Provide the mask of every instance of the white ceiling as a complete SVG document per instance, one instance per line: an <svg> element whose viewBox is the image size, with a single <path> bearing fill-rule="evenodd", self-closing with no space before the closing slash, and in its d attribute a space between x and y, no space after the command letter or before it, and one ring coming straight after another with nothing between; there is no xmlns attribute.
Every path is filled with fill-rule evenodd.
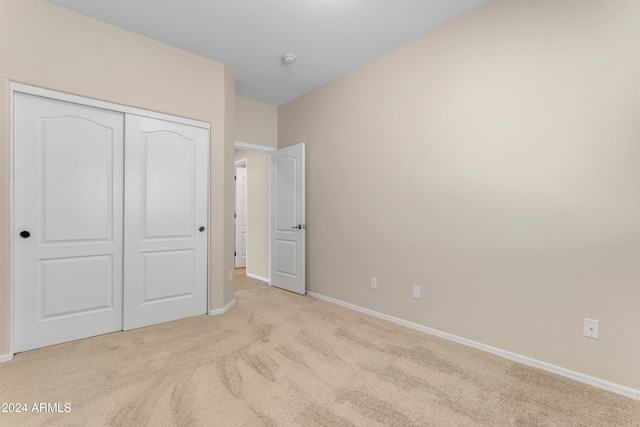
<svg viewBox="0 0 640 427"><path fill-rule="evenodd" d="M236 79L236 94L263 103L278 106L328 82L483 4L489 0L107 0L49 0L54 3L197 54L226 64ZM296 63L284 65L280 59L283 53L294 53L297 57Z"/></svg>

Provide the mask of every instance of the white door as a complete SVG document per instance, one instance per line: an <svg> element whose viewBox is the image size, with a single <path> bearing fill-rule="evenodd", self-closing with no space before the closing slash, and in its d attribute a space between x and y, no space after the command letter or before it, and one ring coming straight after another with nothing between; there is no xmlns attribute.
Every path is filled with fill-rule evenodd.
<svg viewBox="0 0 640 427"><path fill-rule="evenodd" d="M236 233L235 240L236 249L235 254L235 267L237 268L246 267L247 253L247 171L246 167L236 167L236 207L235 230Z"/></svg>
<svg viewBox="0 0 640 427"><path fill-rule="evenodd" d="M306 232L305 217L305 153L304 144L302 143L271 152L270 157L269 185L270 199L270 285L301 294L305 294L305 236Z"/></svg>
<svg viewBox="0 0 640 427"><path fill-rule="evenodd" d="M123 114L24 94L16 93L14 97L14 244L15 288L14 345L17 352L110 332L122 329L122 218Z"/></svg>
<svg viewBox="0 0 640 427"><path fill-rule="evenodd" d="M208 180L209 130L161 120L132 115L126 115L125 175L124 302L124 330L206 313L207 307L208 206Z"/></svg>

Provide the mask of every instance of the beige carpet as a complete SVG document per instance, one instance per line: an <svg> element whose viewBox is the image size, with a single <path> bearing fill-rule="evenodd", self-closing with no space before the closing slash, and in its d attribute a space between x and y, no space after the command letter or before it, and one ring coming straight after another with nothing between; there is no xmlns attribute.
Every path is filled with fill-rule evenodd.
<svg viewBox="0 0 640 427"><path fill-rule="evenodd" d="M539 426L640 426L640 402L509 361L306 296L300 296L271 288L236 293L237 303L227 314L212 317L202 316L127 332L121 332L18 354L13 361L0 365L0 402L26 402L31 410L33 403L58 403L61 411L69 402L71 413L0 413L0 425L85 425L159 426L164 425L250 426L269 425L340 426L357 425L439 426L510 425Z"/></svg>

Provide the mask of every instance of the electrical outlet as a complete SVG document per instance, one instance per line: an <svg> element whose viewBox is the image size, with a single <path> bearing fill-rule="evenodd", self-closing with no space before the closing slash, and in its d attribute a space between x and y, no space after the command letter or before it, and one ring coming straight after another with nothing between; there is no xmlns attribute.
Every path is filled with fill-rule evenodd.
<svg viewBox="0 0 640 427"><path fill-rule="evenodd" d="M372 277L371 280L371 288L373 289L377 289L377 279L374 277Z"/></svg>
<svg viewBox="0 0 640 427"><path fill-rule="evenodd" d="M420 299L420 286L413 286L413 298L416 299Z"/></svg>
<svg viewBox="0 0 640 427"><path fill-rule="evenodd" d="M584 336L587 337L595 339L599 339L599 321L585 318L584 321Z"/></svg>

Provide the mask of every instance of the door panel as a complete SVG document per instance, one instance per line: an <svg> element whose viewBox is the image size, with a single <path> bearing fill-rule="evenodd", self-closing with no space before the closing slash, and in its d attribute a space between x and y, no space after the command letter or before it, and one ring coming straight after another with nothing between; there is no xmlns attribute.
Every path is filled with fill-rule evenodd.
<svg viewBox="0 0 640 427"><path fill-rule="evenodd" d="M77 240L107 240L112 238L112 216L113 152L112 129L81 117L65 117L61 118L40 118L46 140L43 143L42 175L44 179L44 241L49 242L57 242Z"/></svg>
<svg viewBox="0 0 640 427"><path fill-rule="evenodd" d="M297 274L296 265L296 253L297 243L296 241L280 239L276 241L276 254L279 254L276 258L276 267L275 272L279 274L294 276Z"/></svg>
<svg viewBox="0 0 640 427"><path fill-rule="evenodd" d="M305 238L306 234L305 215L305 155L304 144L299 144L271 152L270 157L270 209L271 285L302 294L306 294L305 283Z"/></svg>
<svg viewBox="0 0 640 427"><path fill-rule="evenodd" d="M124 330L206 313L207 309L208 201L208 130L134 115L126 115L125 218Z"/></svg>
<svg viewBox="0 0 640 427"><path fill-rule="evenodd" d="M174 298L187 297L192 297L195 292L194 273L193 269L194 263L194 250L190 250L158 252L148 253L143 254L145 274L144 295L143 305L156 302L160 300L166 300Z"/></svg>
<svg viewBox="0 0 640 427"><path fill-rule="evenodd" d="M297 219L296 192L296 170L298 161L295 157L283 156L273 163L276 168L275 181L275 223L277 232L292 233L292 225L296 225L300 223Z"/></svg>
<svg viewBox="0 0 640 427"><path fill-rule="evenodd" d="M143 225L146 239L155 238L168 238L185 237L193 239L194 226L195 170L195 141L174 132L160 131L158 132L145 132L142 136L142 196L145 208Z"/></svg>
<svg viewBox="0 0 640 427"><path fill-rule="evenodd" d="M113 293L112 282L113 260L111 255L106 256L70 258L44 260L40 262L41 270L40 274L42 291L42 319L49 319L77 313L87 313L107 309L113 306Z"/></svg>
<svg viewBox="0 0 640 427"><path fill-rule="evenodd" d="M14 207L15 259L15 351L21 351L114 331L122 329L122 239L123 114L29 95L16 93L14 97L14 167L15 203ZM21 231L28 231L31 235L26 238L20 236Z"/></svg>

